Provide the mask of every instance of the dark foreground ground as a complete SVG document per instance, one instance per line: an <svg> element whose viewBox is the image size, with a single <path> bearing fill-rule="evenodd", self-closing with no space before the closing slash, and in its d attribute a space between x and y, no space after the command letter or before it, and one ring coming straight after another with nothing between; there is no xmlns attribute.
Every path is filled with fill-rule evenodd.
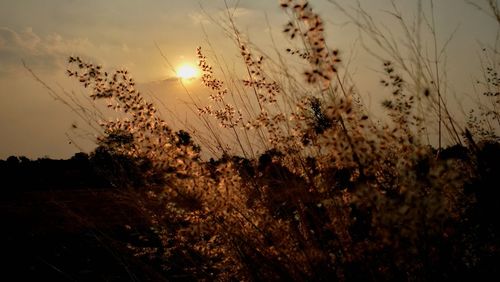
<svg viewBox="0 0 500 282"><path fill-rule="evenodd" d="M114 190L86 190L24 192L4 194L0 197L0 216L1 228L0 237L1 281L161 281L165 280L155 268L139 258L133 256L127 248L127 243L147 227L139 211L118 197Z"/></svg>

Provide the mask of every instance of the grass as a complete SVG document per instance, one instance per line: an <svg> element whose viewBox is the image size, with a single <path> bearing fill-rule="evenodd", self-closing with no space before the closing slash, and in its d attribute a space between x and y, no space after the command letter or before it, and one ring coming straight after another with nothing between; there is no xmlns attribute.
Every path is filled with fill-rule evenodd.
<svg viewBox="0 0 500 282"><path fill-rule="evenodd" d="M500 260L499 191L500 144L498 140L498 83L496 49L485 51L489 59L484 61L485 81L477 84L482 100L467 122L458 122L443 97L443 65L439 59L442 50L435 43L431 59L424 57L420 37L394 9L402 27L407 30L406 39L413 59L408 60L398 51L399 43L385 36L364 11L359 10L361 17L350 19L379 43L383 84L390 96L382 102L389 120L379 121L369 115L356 90L356 84L342 66L342 51L328 46L324 31L324 21L308 2L281 0L281 7L290 15L290 21L284 25L283 34L301 46L285 49L276 62L250 44L239 31L230 15L224 28L232 37L241 56L246 78L236 78L228 72L218 72L224 65L213 66L201 47L197 51L203 82L211 99L210 105L201 105L193 98L194 109L205 127L204 131L173 130L159 114L157 108L135 89L135 82L126 70L107 71L78 57L70 57L68 75L77 79L89 92L92 100L109 100L109 107L123 114L117 120L101 121L102 134L97 152L106 152L118 162L127 161L141 168L141 189L123 190L146 213L152 233L144 234L145 239L157 242L155 247L130 244L132 252L163 265L164 276L200 280L338 280L342 281L472 279L499 275L496 266ZM430 132L437 128L438 142L433 148L428 141ZM303 67L298 73L284 58L297 59ZM208 149L214 157L209 161L203 160L200 153ZM431 38L437 43L435 27L430 23ZM331 1L349 16L349 11ZM493 15L498 10L491 0Z"/></svg>
<svg viewBox="0 0 500 282"><path fill-rule="evenodd" d="M128 252L127 244L138 241L136 232L144 233L148 231L147 220L132 202L119 197L111 190L80 189L71 191L36 191L4 194L0 202L1 218L4 225L2 236L2 256L4 263L4 274L19 280L31 280L43 278L58 281L93 280L104 281L141 281L148 280L163 281L160 271L149 266Z"/></svg>

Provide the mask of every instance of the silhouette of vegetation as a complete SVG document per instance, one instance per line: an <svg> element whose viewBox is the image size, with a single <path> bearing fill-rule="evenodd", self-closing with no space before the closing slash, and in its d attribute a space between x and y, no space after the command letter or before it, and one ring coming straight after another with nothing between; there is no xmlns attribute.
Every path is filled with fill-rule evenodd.
<svg viewBox="0 0 500 282"><path fill-rule="evenodd" d="M116 119L101 122L103 134L99 139L97 149L89 155L78 154L68 161L39 160L11 157L0 163L3 178L13 185L27 181L39 181L46 186L28 182L16 186L69 187L68 183L138 189L121 189L121 194L132 202L147 220L148 231L138 230L141 235L127 246L130 252L156 267L167 279L239 281L330 281L469 280L500 276L498 266L500 262L500 191L500 145L498 138L498 107L497 50L491 50L484 82L478 83L486 99L465 123L458 122L443 98L441 65L422 58L421 45L409 33L407 46L418 58L404 59L393 40L377 40L384 36L366 13L350 19L373 36L389 59L380 63L385 76L380 82L390 95L382 104L389 116L389 121L375 121L363 105L342 64L341 51L326 45L324 21L307 1L281 0L281 6L291 17L282 30L291 42L299 42L300 48L287 48L283 55L290 59L277 62L253 48L243 37L230 15L225 27L235 41L248 76L240 80L241 85L221 80L201 47L196 50L202 75L201 80L211 100L209 105L193 105L206 129L204 137L198 132L171 129L155 107L135 87L135 83L126 70L107 71L78 57L69 57L68 74L86 87L92 100L109 100L109 106L124 115ZM286 64L296 59L304 69L292 75ZM437 130L437 147L427 141L433 128ZM409 30L407 23L395 6L394 17ZM200 153L205 149L214 153L209 161L204 161ZM442 140L445 135L450 141L447 147ZM432 25L429 32L437 41Z"/></svg>
<svg viewBox="0 0 500 282"><path fill-rule="evenodd" d="M32 190L47 190L74 189L90 187L99 188L110 187L105 178L99 177L91 165L92 160L86 153L77 153L71 159L65 160L55 160L47 158L42 158L35 160L30 160L25 157L19 157L11 156L4 161L0 159L0 173L4 188L4 192L10 192Z"/></svg>

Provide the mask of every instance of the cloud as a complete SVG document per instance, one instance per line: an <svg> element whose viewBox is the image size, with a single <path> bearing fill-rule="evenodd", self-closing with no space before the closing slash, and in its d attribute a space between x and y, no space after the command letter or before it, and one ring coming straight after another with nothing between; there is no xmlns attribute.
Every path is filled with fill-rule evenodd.
<svg viewBox="0 0 500 282"><path fill-rule="evenodd" d="M114 42L91 40L87 38L81 38L77 37L69 38L56 33L45 35L38 34L31 28L27 28L21 31L17 31L6 27L0 27L0 79L7 77L13 77L25 72L23 65L23 61L33 70L37 73L51 75L64 73L67 66L67 58L70 56L79 56L90 62L98 63L110 68L126 68L130 70L142 70L138 63L137 58L143 58L144 50L142 46L134 46L121 41ZM94 42L100 42L96 45Z"/></svg>
<svg viewBox="0 0 500 282"><path fill-rule="evenodd" d="M196 25L201 24L206 25L211 23L211 22L208 16L203 13L197 12L195 13L191 13L190 12L189 17L194 24Z"/></svg>
<svg viewBox="0 0 500 282"><path fill-rule="evenodd" d="M52 34L42 37L35 33L31 27L19 32L6 27L0 27L0 76L4 76L15 73L22 67L22 61L24 61L32 68L39 71L44 71L51 72L59 70L63 66L68 55L77 54L83 54L87 49L94 47L87 39L66 39L57 34Z"/></svg>

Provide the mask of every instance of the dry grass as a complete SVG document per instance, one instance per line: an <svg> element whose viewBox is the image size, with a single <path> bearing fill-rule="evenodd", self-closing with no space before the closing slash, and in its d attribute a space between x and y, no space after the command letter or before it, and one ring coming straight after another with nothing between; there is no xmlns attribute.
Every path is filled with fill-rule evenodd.
<svg viewBox="0 0 500 282"><path fill-rule="evenodd" d="M290 75L283 64L279 74L268 70L280 64L254 50L242 37L231 18L227 27L232 33L248 76L239 81L219 79L200 47L197 51L203 82L211 99L211 105L196 105L200 118L206 125L207 139L211 139L219 159L208 162L200 160L199 149L187 134L171 130L152 104L137 91L133 80L124 69L109 73L76 57L68 59L72 69L67 72L90 90L91 99L108 99L110 107L126 114L122 119L101 123L105 134L100 148L114 153L152 162L148 175L161 178L163 185L137 192L135 198L149 218L159 244L157 248L130 247L137 253L162 259L166 272L201 280L428 280L472 277L483 272L497 273L490 266L499 259L498 220L489 220L497 208L498 162L490 156L498 156L498 126L485 123L484 118L498 123L498 61L488 62L484 94L492 106L480 108L480 117L469 121L468 129L462 129L452 117L440 94L439 80L440 66L427 64L417 46L413 49L419 66L394 54L395 63L387 61L380 63L386 75L380 82L391 92L391 98L382 102L391 120L387 123L374 121L368 114L342 72L342 52L326 45L323 20L306 1L281 1L281 6L292 17L283 29L286 36L303 44L301 49L287 49L288 56L295 56L306 63L301 79ZM425 144L422 134L431 123L440 127L438 151ZM455 147L442 151L441 127L445 128ZM377 27L366 17L357 23L377 36ZM432 120L422 114L421 102L433 111ZM221 126L215 129L210 122L212 118Z"/></svg>

